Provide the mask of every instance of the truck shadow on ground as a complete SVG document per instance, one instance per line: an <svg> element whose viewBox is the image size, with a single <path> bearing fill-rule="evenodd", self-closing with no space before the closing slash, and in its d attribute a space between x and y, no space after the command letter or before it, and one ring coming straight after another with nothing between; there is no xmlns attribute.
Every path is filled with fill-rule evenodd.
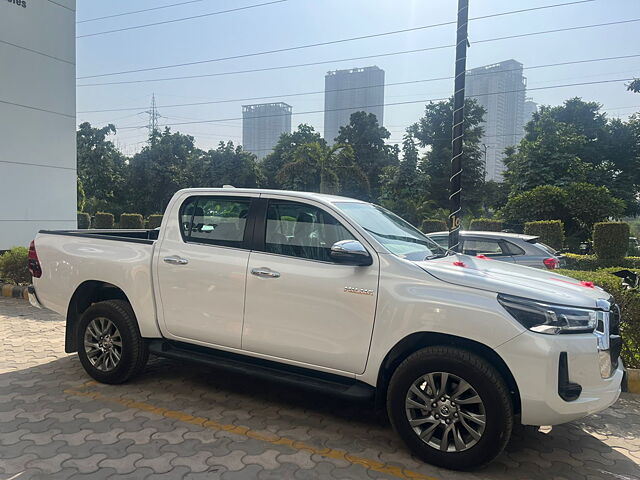
<svg viewBox="0 0 640 480"><path fill-rule="evenodd" d="M181 378L199 394L198 402L203 403L211 393L219 404L235 412L242 410L260 415L260 411L268 417L272 410L276 410L282 419L296 418L298 427L306 429L312 443L315 432L323 440L329 431L341 437L333 442L332 447L360 451L395 452L397 460L404 459L408 467L421 462L410 455L391 427L384 409L377 408L371 403L350 402L344 399L281 386L275 383L247 376L229 375L211 368L183 365L164 359L156 359L148 367L144 375L136 380L142 384L163 384L166 380L176 388L175 379ZM516 428L504 453L491 464L475 473L478 477L499 478L565 478L570 480L592 476L622 480L640 479L640 396L624 395L616 405L603 412L572 423L547 428L523 427ZM635 452L636 458L629 453L629 449Z"/></svg>
<svg viewBox="0 0 640 480"><path fill-rule="evenodd" d="M564 478L568 480L594 478L622 480L640 479L640 396L625 396L615 405L606 411L579 421L539 431L529 428L516 430L505 452L487 467L472 473L458 475L426 465L410 455L391 428L384 412L367 403L352 403L342 399L301 390L284 388L278 384L247 376L227 374L217 369L153 358L142 375L123 385L100 385L89 381L76 356L69 356L36 366L0 374L0 413L22 406L11 401L30 395L37 397L38 408L45 410L55 401L57 412L65 409L59 398L72 386L102 395L91 403L70 401L67 407L94 410L111 407L103 399L113 398L128 399L179 412L211 419L221 424L239 425L258 431L268 431L321 448L332 448L440 478L513 479L537 479ZM0 432L4 435L7 427L0 424ZM48 428L55 429L57 424L53 423Z"/></svg>

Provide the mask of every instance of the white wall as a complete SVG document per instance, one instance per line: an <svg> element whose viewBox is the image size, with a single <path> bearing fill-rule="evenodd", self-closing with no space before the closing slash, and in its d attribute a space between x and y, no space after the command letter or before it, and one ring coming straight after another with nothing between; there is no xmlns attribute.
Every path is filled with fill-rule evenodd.
<svg viewBox="0 0 640 480"><path fill-rule="evenodd" d="M75 0L0 0L0 251L18 245L27 246L39 229L61 229L76 228L75 59Z"/></svg>

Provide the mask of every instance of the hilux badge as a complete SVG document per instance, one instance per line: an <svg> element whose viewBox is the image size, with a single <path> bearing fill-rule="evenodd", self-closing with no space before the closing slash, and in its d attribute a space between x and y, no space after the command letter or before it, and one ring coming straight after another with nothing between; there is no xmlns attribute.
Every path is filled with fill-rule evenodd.
<svg viewBox="0 0 640 480"><path fill-rule="evenodd" d="M344 292L365 295L374 295L374 290L358 288L356 287L345 286L344 288Z"/></svg>

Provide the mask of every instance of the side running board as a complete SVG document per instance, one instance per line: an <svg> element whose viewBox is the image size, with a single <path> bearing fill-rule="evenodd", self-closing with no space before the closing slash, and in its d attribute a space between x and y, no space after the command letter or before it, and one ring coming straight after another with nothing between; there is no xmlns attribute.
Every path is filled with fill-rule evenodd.
<svg viewBox="0 0 640 480"><path fill-rule="evenodd" d="M195 362L242 375L246 375L286 384L294 388L317 391L323 393L338 396L357 401L368 401L373 399L375 394L375 387L354 379L261 359L184 343L157 339L151 339L148 344L150 353L173 360Z"/></svg>

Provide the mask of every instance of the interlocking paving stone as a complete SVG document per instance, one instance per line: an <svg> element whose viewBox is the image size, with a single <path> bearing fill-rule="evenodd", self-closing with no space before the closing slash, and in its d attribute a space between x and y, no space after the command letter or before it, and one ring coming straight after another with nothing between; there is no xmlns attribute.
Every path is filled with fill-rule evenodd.
<svg viewBox="0 0 640 480"><path fill-rule="evenodd" d="M85 374L75 355L64 354L64 319L50 312L31 308L25 301L1 298L0 303L0 480L22 473L17 480L29 478L54 479L208 479L386 479L398 477L362 466L358 459L394 466L441 480L582 479L640 480L640 396L624 395L612 408L570 424L538 429L517 429L505 452L489 466L472 473L455 472L432 467L411 456L389 426L383 412L364 406L274 385L266 381L237 376L199 366L152 358L144 374L124 385L99 385ZM189 421L187 415L211 420L208 425ZM69 392L99 392L99 399ZM323 448L347 454L321 455ZM146 405L143 409L126 403L130 399ZM173 411L171 419L157 411ZM288 441L277 443L282 436Z"/></svg>

